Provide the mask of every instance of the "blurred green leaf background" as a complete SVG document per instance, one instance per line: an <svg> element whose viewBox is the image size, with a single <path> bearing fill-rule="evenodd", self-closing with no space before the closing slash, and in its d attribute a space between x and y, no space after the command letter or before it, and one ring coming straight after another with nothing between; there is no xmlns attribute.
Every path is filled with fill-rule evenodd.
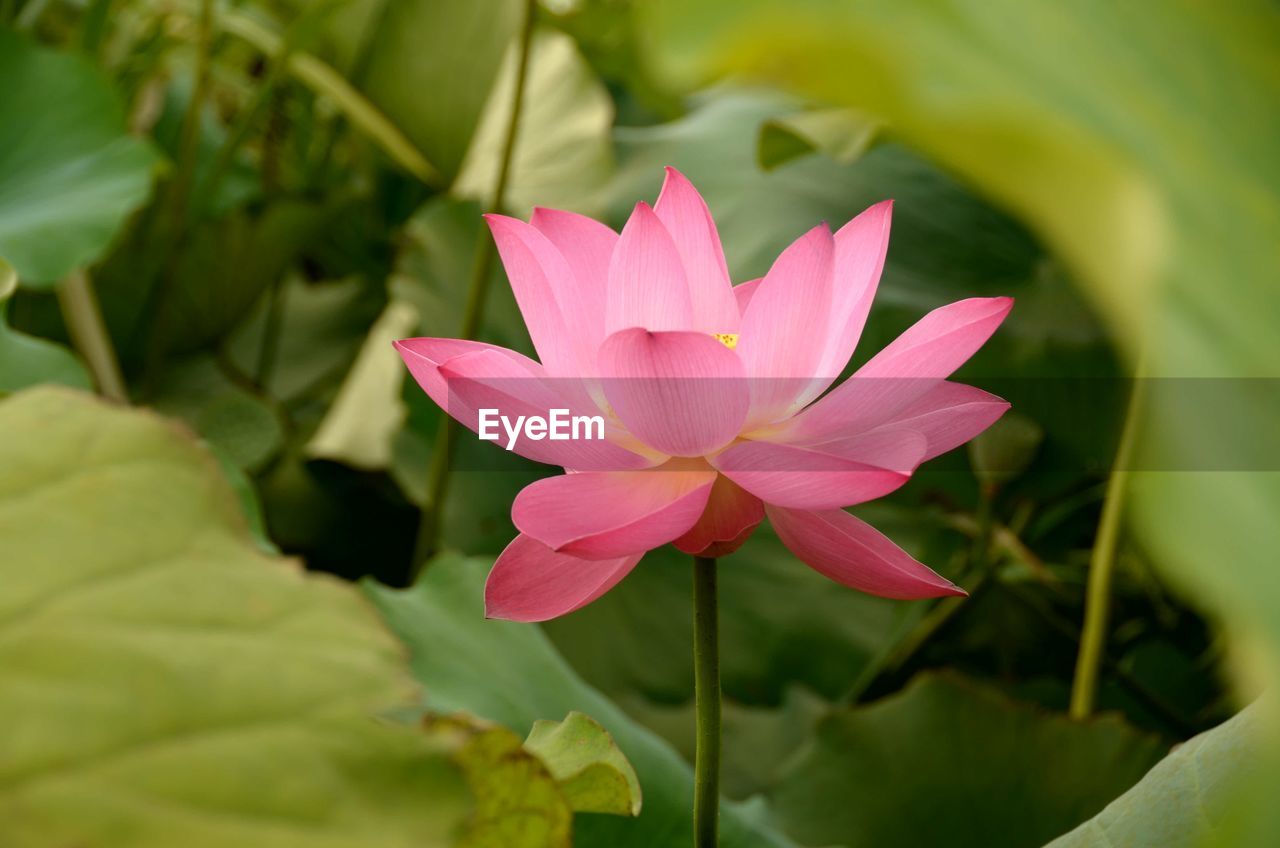
<svg viewBox="0 0 1280 848"><path fill-rule="evenodd" d="M690 845L693 741L688 557L661 549L598 603L540 627L483 619L482 576L512 535L511 498L548 470L471 439L459 440L431 563L415 555L442 416L404 371L390 340L461 333L533 353L480 213L527 215L534 204L583 211L619 228L636 201L655 197L667 164L691 177L715 215L735 283L762 275L781 248L822 219L837 226L885 197L897 201L887 264L855 366L935 306L970 296L1014 295L1018 305L1000 332L957 376L1011 399L1015 413L971 446L935 460L894 496L856 510L922 561L971 590L968 599L903 603L862 596L807 570L765 527L722 565L726 846L1272 846L1280 843L1280 708L1266 690L1280 680L1279 469L1193 466L1206 444L1244 455L1280 430L1280 9L1268 1L968 0L0 0L0 825L0 846L416 846L662 848ZM1257 401L1236 418L1187 408L1184 380L1261 379ZM488 286L483 312L467 311L473 286Z"/></svg>

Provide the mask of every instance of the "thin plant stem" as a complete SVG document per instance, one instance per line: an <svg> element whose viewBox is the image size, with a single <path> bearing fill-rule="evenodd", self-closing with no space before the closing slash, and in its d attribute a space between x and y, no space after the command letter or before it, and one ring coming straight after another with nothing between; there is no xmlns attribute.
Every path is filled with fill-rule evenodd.
<svg viewBox="0 0 1280 848"><path fill-rule="evenodd" d="M91 57L95 57L99 55L106 31L113 0L90 0L83 17L80 41L82 50Z"/></svg>
<svg viewBox="0 0 1280 848"><path fill-rule="evenodd" d="M694 791L694 848L715 848L718 844L719 785L720 781L722 736L721 705L722 695L720 682L717 586L717 563L715 558L695 557L693 572L695 702L696 720L695 782Z"/></svg>
<svg viewBox="0 0 1280 848"><path fill-rule="evenodd" d="M272 281L269 289L262 334L252 379L255 389L265 393L270 382L276 363L281 331L283 326L285 293L286 285L285 280L282 276Z"/></svg>
<svg viewBox="0 0 1280 848"><path fill-rule="evenodd" d="M180 233L186 222L190 194L195 182L202 118L202 111L212 78L212 60L214 5L213 0L201 0L197 19L196 40L196 61L192 91L180 124L176 173L170 186L168 201L170 212L178 223L174 226Z"/></svg>
<svg viewBox="0 0 1280 848"><path fill-rule="evenodd" d="M248 105L242 109L236 122L218 152L199 188L199 195L206 199L214 197L219 186L235 161L236 156L274 100L277 90L287 75L295 52L308 36L313 23L325 15L332 4L321 3L301 12L287 28L276 52L267 54L268 62L267 72L259 83Z"/></svg>
<svg viewBox="0 0 1280 848"><path fill-rule="evenodd" d="M427 491L423 505L411 574L420 571L437 549L442 514L447 496L456 439L456 422L445 414L437 431L428 472ZM488 207L490 211L500 211L504 206L514 158L524 100L537 6L536 0L526 0L523 22L519 37L516 72L511 111L505 135L497 177ZM460 333L460 338L471 339L478 333L483 320L494 250L483 230L478 237L468 287L468 293Z"/></svg>
<svg viewBox="0 0 1280 848"><path fill-rule="evenodd" d="M1069 711L1071 717L1078 720L1087 718L1094 709L1101 663L1105 645L1110 611L1112 583L1130 464L1142 412L1143 396L1143 368L1140 363L1129 399L1121 438L1108 482L1098 529L1091 555L1086 589L1085 614L1071 696Z"/></svg>
<svg viewBox="0 0 1280 848"><path fill-rule="evenodd" d="M103 396L118 403L127 404L129 400L126 387L111 339L106 328L89 276L84 270L78 270L65 277L57 287L58 301L73 343L85 360L98 391Z"/></svg>
<svg viewBox="0 0 1280 848"><path fill-rule="evenodd" d="M972 571L980 573L984 571L991 550L993 530L993 512L997 486L992 482L979 481L979 501L976 516L977 531L973 540L969 566Z"/></svg>
<svg viewBox="0 0 1280 848"><path fill-rule="evenodd" d="M165 358L169 341L167 321L181 254L186 242L189 222L190 198L195 181L203 106L211 83L214 6L213 0L201 0L197 22L195 78L190 97L180 127L176 168L166 198L167 215L162 225L167 231L163 259L159 264L159 276L143 308L145 318L142 325L148 333L144 375L144 390L148 393L153 390Z"/></svg>

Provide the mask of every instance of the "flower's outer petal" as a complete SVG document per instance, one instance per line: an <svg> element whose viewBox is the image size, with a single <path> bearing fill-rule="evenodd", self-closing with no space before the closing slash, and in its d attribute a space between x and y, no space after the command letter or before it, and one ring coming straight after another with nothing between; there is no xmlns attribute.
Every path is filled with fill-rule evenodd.
<svg viewBox="0 0 1280 848"><path fill-rule="evenodd" d="M764 278L756 278L734 286L733 290L740 314L745 314L748 306L763 279Z"/></svg>
<svg viewBox="0 0 1280 848"><path fill-rule="evenodd" d="M545 376L545 371L537 362L515 351L486 343L462 339L420 337L396 340L394 346L419 385L437 405L444 409L449 405L448 387L444 378L439 372L438 366L452 358L465 354L480 351L493 351L508 358L517 366L532 375Z"/></svg>
<svg viewBox="0 0 1280 848"><path fill-rule="evenodd" d="M562 302L574 300L557 292L573 285L573 275L560 253L542 234L525 222L502 215L488 214L485 218L490 228L517 302L539 359L549 374L556 377L579 376L579 368L584 358L584 342L575 332L568 313L562 308Z"/></svg>
<svg viewBox="0 0 1280 848"><path fill-rule="evenodd" d="M600 349L599 361L604 392L613 410L632 435L657 450L673 456L700 457L727 444L739 433L749 405L749 388L739 356L709 334L697 332L651 332L641 329L629 329L610 335Z"/></svg>
<svg viewBox="0 0 1280 848"><path fill-rule="evenodd" d="M924 454L926 443L925 436L906 430L899 430L831 446L841 454L818 449L760 441L739 442L710 459L712 465L740 486L769 504L796 509L831 509L858 504L887 495L905 483Z"/></svg>
<svg viewBox="0 0 1280 848"><path fill-rule="evenodd" d="M871 206L846 224L834 235L834 266L831 314L828 337L822 360L816 372L825 381L815 381L798 400L799 405L807 404L825 390L847 365L859 339L876 292L888 249L893 202L889 200Z"/></svg>
<svg viewBox="0 0 1280 848"><path fill-rule="evenodd" d="M609 270L606 309L606 334L637 327L653 331L697 330L690 292L682 259L673 239L661 221L647 204L640 202L636 207L623 230L612 256Z"/></svg>
<svg viewBox="0 0 1280 848"><path fill-rule="evenodd" d="M927 454L928 444L927 436L904 425L883 428L814 445L797 446L809 451L832 455L845 460L857 462L907 475L913 474Z"/></svg>
<svg viewBox="0 0 1280 848"><path fill-rule="evenodd" d="M946 378L969 359L992 335L1012 309L1014 301L1011 297L968 298L936 309L927 314L859 369L858 374L870 378L918 377L931 378Z"/></svg>
<svg viewBox="0 0 1280 848"><path fill-rule="evenodd" d="M750 533L764 518L764 507L762 501L722 475L717 475L707 505L695 525L685 534L673 542L674 546L685 553L721 556L726 555L747 539ZM705 554L710 550L714 550L715 554Z"/></svg>
<svg viewBox="0 0 1280 848"><path fill-rule="evenodd" d="M714 333L738 333L740 319L718 233L713 219L703 199L686 177L674 168L667 166L665 180L654 209L676 245L684 265L691 298L695 328Z"/></svg>
<svg viewBox="0 0 1280 848"><path fill-rule="evenodd" d="M934 389L982 346L1005 318L1013 305L1012 297L970 298L932 311L881 351L841 385L797 415L759 436L770 440L809 444L862 432L895 416Z"/></svg>
<svg viewBox="0 0 1280 848"><path fill-rule="evenodd" d="M947 452L967 442L988 428L1010 408L1010 404L999 397L965 384L943 381L932 388L923 396L900 411L890 421L871 431L869 435L897 429L906 429L921 433L927 439L927 446L923 460L928 460Z"/></svg>
<svg viewBox="0 0 1280 848"><path fill-rule="evenodd" d="M802 511L769 506L766 511L780 539L797 557L820 573L839 583L872 595L905 600L968 594L960 588L917 561L874 528L842 510Z"/></svg>
<svg viewBox="0 0 1280 848"><path fill-rule="evenodd" d="M512 505L512 520L522 534L532 537L557 552L597 560L645 552L680 537L692 527L704 510L716 476L712 471L674 471L654 470L638 472L584 472L540 479L521 491Z"/></svg>
<svg viewBox="0 0 1280 848"><path fill-rule="evenodd" d="M570 268L575 278L573 286L567 289L577 301L571 314L562 300L570 331L581 334L593 356L605 336L605 314L610 260L619 235L606 225L574 212L535 207L530 223L553 244ZM594 360L588 364L594 367Z"/></svg>
<svg viewBox="0 0 1280 848"><path fill-rule="evenodd" d="M556 409L569 417L602 415L583 395L578 381L549 379L539 370L530 370L529 363L521 363L493 350L481 350L449 358L437 368L447 387L441 406L443 410L473 432L479 433L481 410L495 410L489 421L497 421L496 416L505 416L514 427L522 415L526 419L536 415L549 420ZM655 462L610 441L611 431L606 422L604 439L565 439L535 438L523 433L516 438L512 447L514 452L533 460L578 470L616 470L648 467ZM498 423L488 431L499 436L497 442L505 448L510 440L503 424ZM570 396L569 388L578 388L576 396Z"/></svg>
<svg viewBox="0 0 1280 848"><path fill-rule="evenodd" d="M817 377L828 335L816 328L825 328L830 319L834 247L832 235L825 224L816 227L790 245L778 258L751 297L743 318L737 349L751 382L751 409L748 425L765 424L787 417L794 411L797 398L807 392Z"/></svg>
<svg viewBox="0 0 1280 848"><path fill-rule="evenodd" d="M619 583L641 559L642 554L607 560L586 560L553 551L534 539L519 534L498 557L486 581L485 596L486 617L523 622L546 621L574 611L594 601Z"/></svg>

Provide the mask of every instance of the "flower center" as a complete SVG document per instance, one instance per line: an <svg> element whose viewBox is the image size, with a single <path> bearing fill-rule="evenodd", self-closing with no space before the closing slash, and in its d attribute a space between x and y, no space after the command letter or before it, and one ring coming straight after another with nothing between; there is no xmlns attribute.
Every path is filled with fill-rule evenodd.
<svg viewBox="0 0 1280 848"><path fill-rule="evenodd" d="M738 342L739 334L733 333L713 333L712 336L726 347L731 350L735 348Z"/></svg>

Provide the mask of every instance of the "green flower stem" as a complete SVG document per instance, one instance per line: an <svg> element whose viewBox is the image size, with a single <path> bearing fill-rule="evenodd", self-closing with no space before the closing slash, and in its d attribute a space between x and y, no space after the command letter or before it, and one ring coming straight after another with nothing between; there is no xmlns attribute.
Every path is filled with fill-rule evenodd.
<svg viewBox="0 0 1280 848"><path fill-rule="evenodd" d="M76 271L61 281L56 290L59 303L69 333L76 348L85 360L100 394L113 401L127 404L129 400L126 387L115 352L100 311L97 299L88 276L84 271Z"/></svg>
<svg viewBox="0 0 1280 848"><path fill-rule="evenodd" d="M438 547L440 521L447 495L457 426L452 418L445 415L437 432L428 476L426 497L423 506L416 547L413 568L419 571ZM504 206L514 157L524 99L537 5L536 0L526 0L523 23L519 38L516 75L511 112L489 210L499 213ZM483 229L478 238L468 288L468 294L460 334L460 338L471 339L480 331L487 299L489 277L495 252Z"/></svg>
<svg viewBox="0 0 1280 848"><path fill-rule="evenodd" d="M694 653L696 732L694 809L694 848L715 848L718 843L719 788L721 761L721 696L718 637L717 564L714 558L694 557L693 595L694 607Z"/></svg>
<svg viewBox="0 0 1280 848"><path fill-rule="evenodd" d="M1134 448L1143 401L1143 368L1140 363L1130 397L1121 438L1107 486L1101 518L1091 555L1087 585L1085 615L1069 708L1070 716L1078 720L1087 718L1094 709L1100 668L1106 640L1114 568L1128 478L1128 469Z"/></svg>

